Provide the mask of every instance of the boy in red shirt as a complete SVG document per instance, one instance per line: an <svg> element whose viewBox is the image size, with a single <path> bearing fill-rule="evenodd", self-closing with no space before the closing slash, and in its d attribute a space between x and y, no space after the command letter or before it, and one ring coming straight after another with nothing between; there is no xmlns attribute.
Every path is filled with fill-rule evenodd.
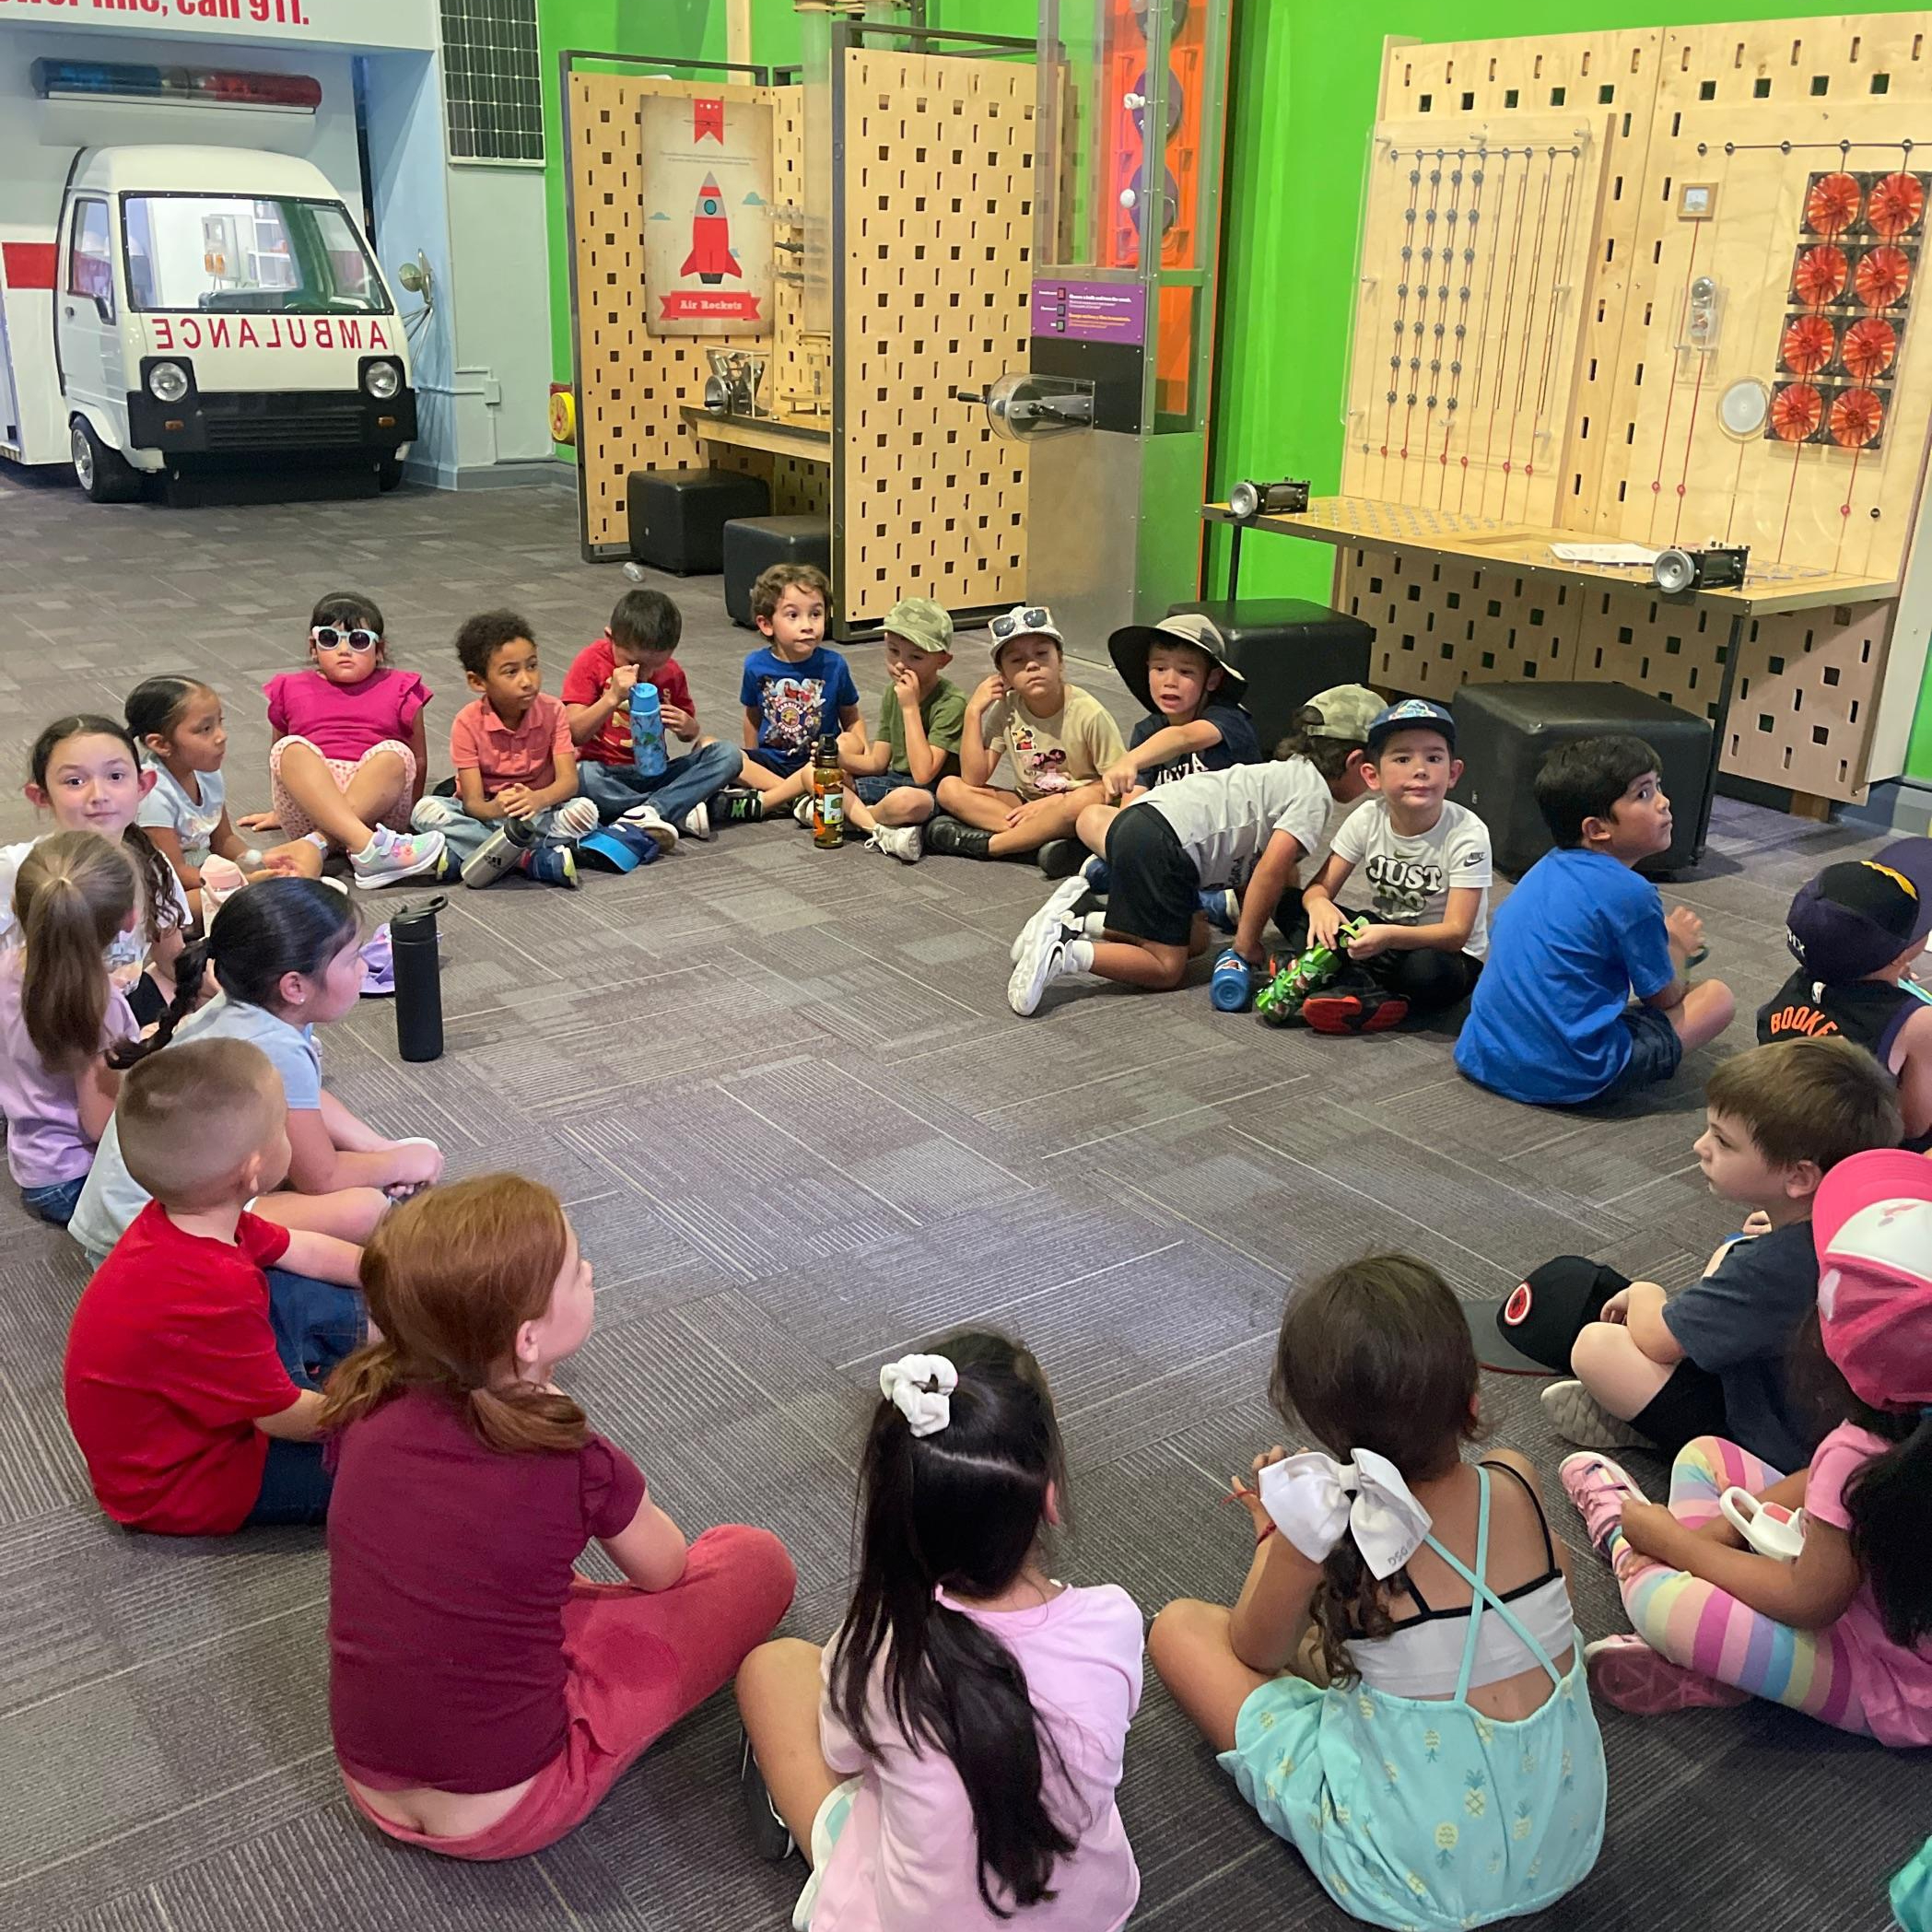
<svg viewBox="0 0 1932 1932"><path fill-rule="evenodd" d="M639 587L619 599L604 634L580 652L563 681L562 694L578 755L580 788L606 825L617 820L633 825L668 849L681 831L700 840L710 837L708 802L738 775L742 756L736 748L702 736L685 673L673 656L682 633L681 613L673 600L657 591ZM630 716L631 691L641 679L658 687L666 733L696 748L669 761L663 773L647 776L635 765Z"/></svg>
<svg viewBox="0 0 1932 1932"><path fill-rule="evenodd" d="M285 1179L290 1156L280 1077L260 1048L238 1039L182 1043L143 1061L125 1075L115 1114L123 1156L132 1177L153 1195L83 1292L69 1333L64 1368L65 1410L102 1510L124 1527L170 1535L223 1535L246 1526L322 1521L330 1488L315 1431L319 1382L363 1340L367 1323L357 1286L361 1249L326 1235L285 1229L245 1212L245 1203Z"/></svg>
<svg viewBox="0 0 1932 1932"><path fill-rule="evenodd" d="M411 817L415 829L439 831L467 887L486 887L514 868L545 883L575 887L578 883L573 846L597 825L595 806L581 796L575 751L564 706L542 691L538 651L527 619L501 609L470 618L458 632L456 652L475 698L456 713L450 734L457 796L434 795L420 801Z"/></svg>

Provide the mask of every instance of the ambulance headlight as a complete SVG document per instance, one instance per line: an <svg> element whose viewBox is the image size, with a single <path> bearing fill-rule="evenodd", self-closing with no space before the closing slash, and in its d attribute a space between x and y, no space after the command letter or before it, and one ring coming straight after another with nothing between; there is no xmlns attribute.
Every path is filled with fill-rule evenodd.
<svg viewBox="0 0 1932 1932"><path fill-rule="evenodd" d="M365 389L371 397L379 401L387 401L396 397L403 385L402 370L397 364L388 361L370 361L364 369L362 381Z"/></svg>
<svg viewBox="0 0 1932 1932"><path fill-rule="evenodd" d="M171 404L181 401L189 393L191 383L187 370L178 362L162 360L151 364L146 376L146 385L152 397L163 404Z"/></svg>

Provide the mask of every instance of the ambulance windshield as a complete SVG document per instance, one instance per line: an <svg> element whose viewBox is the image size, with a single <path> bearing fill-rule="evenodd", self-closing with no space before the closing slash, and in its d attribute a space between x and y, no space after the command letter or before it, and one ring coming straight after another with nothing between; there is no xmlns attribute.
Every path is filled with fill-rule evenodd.
<svg viewBox="0 0 1932 1932"><path fill-rule="evenodd" d="M126 194L123 200L129 296L134 310L308 315L387 313L392 310L386 289L341 204L289 198L262 199L192 193Z"/></svg>

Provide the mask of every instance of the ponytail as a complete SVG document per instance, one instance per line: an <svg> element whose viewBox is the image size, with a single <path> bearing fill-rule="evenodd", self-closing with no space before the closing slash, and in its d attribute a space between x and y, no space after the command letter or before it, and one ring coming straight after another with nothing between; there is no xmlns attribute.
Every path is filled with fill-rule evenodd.
<svg viewBox="0 0 1932 1932"><path fill-rule="evenodd" d="M113 1071L125 1072L170 1043L179 1025L200 1004L209 954L209 942L205 937L186 945L174 962L175 994L151 1034L145 1037L124 1042L109 1051L108 1065Z"/></svg>
<svg viewBox="0 0 1932 1932"><path fill-rule="evenodd" d="M456 1374L406 1359L397 1344L386 1337L350 1354L329 1376L317 1424L322 1431L336 1430L369 1415L410 1387L437 1388L462 1400L474 1432L489 1447L504 1452L573 1451L583 1446L589 1423L580 1406L560 1392L518 1384L493 1387L486 1383L465 1384Z"/></svg>
<svg viewBox="0 0 1932 1932"><path fill-rule="evenodd" d="M957 1373L947 1422L933 1433L915 1437L902 1411L886 1400L875 1413L862 1464L860 1576L851 1607L837 1639L828 1683L834 1707L863 1751L878 1751L875 1670L884 1697L884 1717L917 1751L930 1742L952 1761L970 1802L976 1829L978 1892L989 1912L1001 1918L1051 1898L1054 1865L1075 1851L1078 1838L1052 1814L1045 1792L1049 1767L1065 1791L1064 1767L1050 1735L1042 1732L1020 1661L993 1633L938 1598L943 1588L973 1599L995 1597L1013 1584L1035 1551L1050 1489L1064 1493L1064 1460L1043 1377L1032 1354L1004 1337L975 1332L938 1344Z"/></svg>
<svg viewBox="0 0 1932 1932"><path fill-rule="evenodd" d="M1932 1413L1923 1411L1914 1417L1871 1411L1859 1419L1862 1425L1891 1439L1891 1446L1863 1466L1845 1493L1853 1552L1870 1585L1889 1639L1903 1647L1913 1648L1932 1633L1932 1568L1926 1554L1932 1546Z"/></svg>
<svg viewBox="0 0 1932 1932"><path fill-rule="evenodd" d="M32 847L18 870L13 906L26 944L21 983L21 1013L29 1039L44 1065L52 1071L76 1072L100 1051L111 985L103 954L134 909L136 881L125 858L97 833L73 831L55 834Z"/></svg>
<svg viewBox="0 0 1932 1932"><path fill-rule="evenodd" d="M187 916L176 872L139 823L130 823L123 831L123 842L140 882L144 933L149 947L157 944L165 931L178 930L185 926Z"/></svg>

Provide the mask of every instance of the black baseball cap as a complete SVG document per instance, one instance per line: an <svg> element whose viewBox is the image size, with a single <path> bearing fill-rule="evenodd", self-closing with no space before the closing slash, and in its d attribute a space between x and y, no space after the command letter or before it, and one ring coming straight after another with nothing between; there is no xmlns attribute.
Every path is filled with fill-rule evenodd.
<svg viewBox="0 0 1932 1932"><path fill-rule="evenodd" d="M1791 950L1809 974L1828 984L1859 980L1923 943L1932 931L1932 837L1897 840L1869 860L1842 861L1826 867L1796 894L1786 916Z"/></svg>
<svg viewBox="0 0 1932 1932"><path fill-rule="evenodd" d="M1453 755L1456 745L1456 724L1448 708L1422 698L1408 698L1380 710L1368 725L1365 743L1372 757L1390 735L1408 730L1432 731L1443 736Z"/></svg>
<svg viewBox="0 0 1932 1932"><path fill-rule="evenodd" d="M1506 1298L1463 1304L1480 1364L1486 1369L1513 1374L1568 1376L1572 1351L1580 1329L1599 1318L1603 1305L1629 1283L1618 1271L1577 1256L1563 1256L1547 1262L1526 1277Z"/></svg>

